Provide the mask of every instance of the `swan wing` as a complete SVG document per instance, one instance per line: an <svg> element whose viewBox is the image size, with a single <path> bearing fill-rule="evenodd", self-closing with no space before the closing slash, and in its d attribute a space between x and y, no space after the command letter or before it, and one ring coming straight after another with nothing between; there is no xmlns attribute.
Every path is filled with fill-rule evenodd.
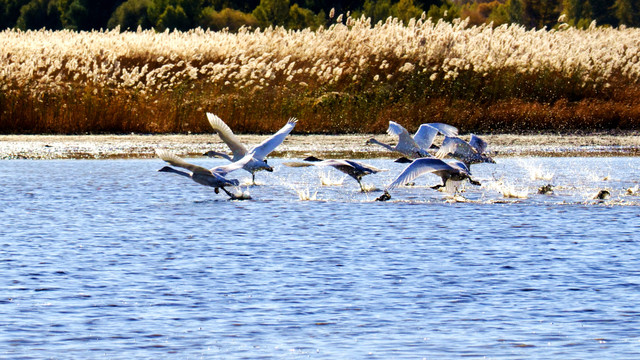
<svg viewBox="0 0 640 360"><path fill-rule="evenodd" d="M380 169L375 167L371 165L356 161L350 160L341 160L346 163L350 166L360 171L364 171L374 173L386 171L389 171L386 169Z"/></svg>
<svg viewBox="0 0 640 360"><path fill-rule="evenodd" d="M436 158L441 159L445 157L450 154L452 154L457 157L468 158L474 155L475 151L467 142L457 137L446 137L436 154Z"/></svg>
<svg viewBox="0 0 640 360"><path fill-rule="evenodd" d="M391 184L388 185L386 189L389 190L405 184L424 174L442 170L449 171L453 169L450 165L439 159L433 158L420 158L415 160L402 171Z"/></svg>
<svg viewBox="0 0 640 360"><path fill-rule="evenodd" d="M250 151L256 159L261 161L278 146L282 143L288 134L292 131L296 124L298 120L292 117L288 120L287 124L283 127L276 133L255 147Z"/></svg>
<svg viewBox="0 0 640 360"><path fill-rule="evenodd" d="M446 136L452 137L458 135L458 129L454 126L448 124L442 123L429 123L426 125L428 125L435 128L441 133Z"/></svg>
<svg viewBox="0 0 640 360"><path fill-rule="evenodd" d="M430 148L439 130L429 124L421 124L417 131L413 137L415 141L422 149L426 150Z"/></svg>
<svg viewBox="0 0 640 360"><path fill-rule="evenodd" d="M390 135L397 135L399 139L396 146L396 150L404 154L411 154L417 152L421 150L420 146L408 132L404 127L397 123L389 120L389 126L386 132Z"/></svg>
<svg viewBox="0 0 640 360"><path fill-rule="evenodd" d="M236 170L243 168L253 157L251 154L247 154L241 159L235 162L225 165L215 167L210 170L211 173L220 175L221 176L225 176L229 173Z"/></svg>
<svg viewBox="0 0 640 360"><path fill-rule="evenodd" d="M227 124L222 121L219 117L214 114L210 113L205 113L211 126L218 134L221 140L226 143L232 152L234 159L240 159L245 156L248 152L247 147L243 144L239 140L228 126Z"/></svg>
<svg viewBox="0 0 640 360"><path fill-rule="evenodd" d="M455 168L462 172L468 174L466 175L470 175L470 171L466 164L460 161L455 160L457 161L452 161L448 163L451 167Z"/></svg>
<svg viewBox="0 0 640 360"><path fill-rule="evenodd" d="M170 164L174 166L183 168L188 170L195 174L206 174L211 175L211 171L201 166L195 165L188 163L176 155L167 150L161 149L156 149L156 153L158 157Z"/></svg>
<svg viewBox="0 0 640 360"><path fill-rule="evenodd" d="M482 139L479 137L471 133L471 137L469 143L476 151L480 154L484 153L487 147L487 142Z"/></svg>

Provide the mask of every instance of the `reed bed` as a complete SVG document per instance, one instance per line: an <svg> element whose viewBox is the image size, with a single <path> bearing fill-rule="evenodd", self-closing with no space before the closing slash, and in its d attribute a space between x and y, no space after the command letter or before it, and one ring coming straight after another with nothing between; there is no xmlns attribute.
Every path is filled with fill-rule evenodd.
<svg viewBox="0 0 640 360"><path fill-rule="evenodd" d="M403 123L410 129L423 122L444 121L471 132L507 132L636 129L640 123L640 29L592 27L586 30L563 26L556 30L527 30L520 25L468 26L467 21L436 22L423 18L404 24L395 18L373 25L369 19L338 18L339 22L325 29L292 31L279 28L216 32L199 29L186 32L52 31L27 31L7 30L0 32L0 133L135 133L210 132L204 113L214 112L240 133L270 133L282 126L291 115L300 118L297 133L351 133L384 131L390 119Z"/></svg>

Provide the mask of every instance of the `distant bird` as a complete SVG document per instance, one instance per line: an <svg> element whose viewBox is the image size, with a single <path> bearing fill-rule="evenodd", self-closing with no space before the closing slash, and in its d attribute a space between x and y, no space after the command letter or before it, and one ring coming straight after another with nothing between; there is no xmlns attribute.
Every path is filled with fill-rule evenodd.
<svg viewBox="0 0 640 360"><path fill-rule="evenodd" d="M601 200L605 200L609 199L611 194L610 193L608 190L600 190L594 198L594 199Z"/></svg>
<svg viewBox="0 0 640 360"><path fill-rule="evenodd" d="M262 170L272 172L273 168L267 164L265 157L284 141L286 137L293 129L297 122L297 118L290 118L285 126L272 136L250 150L243 144L239 140L228 126L217 116L211 113L206 113L208 120L213 128L218 134L221 140L226 143L232 152L232 157L226 154L213 151L206 152L204 155L212 157L222 157L232 161L238 161L250 153L252 156L251 160L242 167L252 175L252 182L255 186L255 172Z"/></svg>
<svg viewBox="0 0 640 360"><path fill-rule="evenodd" d="M494 159L483 153L486 151L487 145L486 141L477 136L472 134L468 143L459 137L454 137L446 136L435 156L437 159L442 159L448 155L462 162L469 168L472 164L483 163L495 163Z"/></svg>
<svg viewBox="0 0 640 360"><path fill-rule="evenodd" d="M443 184L431 187L434 189L438 189L447 185L448 180L457 181L469 180L472 185L480 186L480 183L472 179L469 170L462 162L456 161L451 163L447 163L439 159L433 158L420 158L415 160L400 173L393 182L386 187L383 194L375 200L380 201L385 201L391 198L389 191L399 186L403 185L412 181L416 178L426 173L433 173L441 177Z"/></svg>
<svg viewBox="0 0 640 360"><path fill-rule="evenodd" d="M540 187L539 186L538 193L538 194L547 195L553 194L554 193L553 186L554 185L548 184Z"/></svg>
<svg viewBox="0 0 640 360"><path fill-rule="evenodd" d="M361 181L364 176L389 170L384 169L379 169L373 166L352 160L340 159L336 159L322 160L312 156L303 159L307 162L293 162L285 163L286 166L294 167L317 166L330 166L346 174L355 179L358 183L362 192L366 192Z"/></svg>
<svg viewBox="0 0 640 360"><path fill-rule="evenodd" d="M234 200L237 197L225 189L226 186L239 186L238 179L226 179L225 176L231 172L242 168L251 160L251 156L248 155L236 162L227 165L215 167L210 169L188 163L174 154L166 150L161 149L157 149L155 153L163 160L174 166L180 167L189 170L190 174L186 172L175 169L169 166L166 166L157 171L164 172L169 172L190 178L197 183L207 186L213 187L216 194L221 189Z"/></svg>
<svg viewBox="0 0 640 360"><path fill-rule="evenodd" d="M426 151L431 147L436 136L439 132L447 136L456 136L458 133L458 129L450 125L441 123L432 123L422 124L417 131L412 137L404 127L394 121L389 121L389 126L386 132L390 135L398 135L398 144L394 146L380 142L374 138L367 140L366 144L377 144L391 151L398 152L405 156L413 159L423 157L428 157L432 156Z"/></svg>

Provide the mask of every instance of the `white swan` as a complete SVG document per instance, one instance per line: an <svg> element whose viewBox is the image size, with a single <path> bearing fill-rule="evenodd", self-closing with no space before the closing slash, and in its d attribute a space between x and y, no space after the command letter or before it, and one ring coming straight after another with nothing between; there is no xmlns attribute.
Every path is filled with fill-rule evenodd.
<svg viewBox="0 0 640 360"><path fill-rule="evenodd" d="M448 155L450 155L454 158L463 162L469 168L472 164L483 163L495 163L495 161L489 156L483 153L486 151L487 146L487 142L472 133L469 142L467 142L458 137L454 137L446 136L435 156L437 158L442 159Z"/></svg>
<svg viewBox="0 0 640 360"><path fill-rule="evenodd" d="M398 152L412 159L431 156L427 151L432 145L435 138L438 133L442 133L446 136L456 136L458 133L458 129L451 125L440 123L432 123L422 124L417 131L412 137L404 127L394 121L389 121L389 126L386 132L390 135L398 135L398 144L394 146L380 142L374 138L369 139L366 143L379 145L391 151Z"/></svg>
<svg viewBox="0 0 640 360"><path fill-rule="evenodd" d="M297 118L290 118L285 126L269 138L249 150L244 144L242 144L232 131L219 117L211 113L205 113L212 127L218 134L221 140L226 143L232 152L232 157L226 154L210 151L204 154L213 157L222 157L232 161L238 161L250 153L252 155L251 159L242 167L252 174L252 183L255 184L255 172L262 170L272 172L273 168L267 164L265 157L284 141L286 137L293 129L297 122Z"/></svg>
<svg viewBox="0 0 640 360"><path fill-rule="evenodd" d="M189 170L191 173L181 171L168 166L164 167L157 171L164 172L169 172L190 178L197 183L207 186L214 187L216 194L221 189L234 200L235 196L225 189L226 186L239 186L238 179L226 179L225 176L231 172L242 168L251 160L251 156L248 155L236 162L227 165L215 167L210 170L200 166L188 163L174 154L165 149L156 149L157 155L163 160L174 166L180 167Z"/></svg>
<svg viewBox="0 0 640 360"><path fill-rule="evenodd" d="M378 201L385 201L391 198L389 191L397 187L405 184L426 173L433 173L441 177L443 184L431 187L434 189L438 189L446 185L448 180L457 181L469 180L474 185L481 185L480 183L472 179L468 168L461 162L456 161L451 163L447 163L439 159L433 158L420 158L415 160L400 173L392 183L385 188L383 195L376 199Z"/></svg>
<svg viewBox="0 0 640 360"><path fill-rule="evenodd" d="M355 179L358 183L362 192L366 191L361 182L362 178L367 175L385 171L389 171L385 169L379 169L373 166L352 160L340 159L321 160L312 156L304 159L305 162L292 162L284 163L284 165L292 167L319 166L330 166L346 174Z"/></svg>

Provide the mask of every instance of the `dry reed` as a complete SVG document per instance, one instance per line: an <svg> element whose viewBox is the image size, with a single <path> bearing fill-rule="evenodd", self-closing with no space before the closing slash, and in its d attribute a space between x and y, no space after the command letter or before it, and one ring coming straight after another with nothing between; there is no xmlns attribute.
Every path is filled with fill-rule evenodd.
<svg viewBox="0 0 640 360"><path fill-rule="evenodd" d="M467 131L500 132L636 129L640 123L640 29L592 27L586 30L564 27L560 30L528 30L516 25L470 27L465 21L444 22L421 18L406 25L394 18L372 26L368 19L347 19L326 29L293 31L276 28L251 31L243 28L237 33L194 30L186 32L52 31L26 31L7 30L0 32L0 133L125 133L210 132L204 113L208 110L217 114L238 132L271 133L292 115L302 119L295 132L330 133L383 132L389 120L399 121L411 128L428 121L446 121Z"/></svg>

